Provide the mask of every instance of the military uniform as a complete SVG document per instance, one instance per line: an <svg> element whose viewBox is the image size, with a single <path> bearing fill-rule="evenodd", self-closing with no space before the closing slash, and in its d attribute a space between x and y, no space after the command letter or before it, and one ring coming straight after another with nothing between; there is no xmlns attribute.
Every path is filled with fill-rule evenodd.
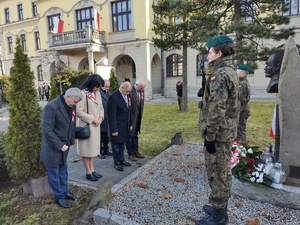
<svg viewBox="0 0 300 225"><path fill-rule="evenodd" d="M212 191L209 198L210 203L217 208L224 208L227 204L229 198L231 194L231 188L232 184L231 177L232 175L230 166L231 150L232 143L236 136L236 132L238 116L238 77L232 64L232 59L230 56L226 56L213 61L209 65L210 69L212 72L209 76L206 83L203 101L203 108L201 112L200 124L200 132L203 138L209 141L215 141L216 152L212 154L207 152L205 154L206 169L209 183Z"/></svg>
<svg viewBox="0 0 300 225"><path fill-rule="evenodd" d="M244 77L239 79L240 82L239 87L239 96L240 106L239 121L237 131L237 136L236 140L241 141L246 143L246 124L247 120L250 115L250 108L248 104L248 103L250 99L250 86L248 81L246 77Z"/></svg>

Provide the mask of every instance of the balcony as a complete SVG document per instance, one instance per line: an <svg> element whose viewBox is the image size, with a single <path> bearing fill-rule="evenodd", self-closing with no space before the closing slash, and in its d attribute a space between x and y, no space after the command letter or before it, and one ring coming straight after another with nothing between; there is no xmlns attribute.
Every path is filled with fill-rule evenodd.
<svg viewBox="0 0 300 225"><path fill-rule="evenodd" d="M91 43L94 44L102 45L102 46L106 45L105 38L105 32L103 31L99 32L95 30L93 30L89 25L84 29L65 32L59 33L50 33L49 36L50 43L50 47L62 47L68 45L73 45L75 48L77 44Z"/></svg>

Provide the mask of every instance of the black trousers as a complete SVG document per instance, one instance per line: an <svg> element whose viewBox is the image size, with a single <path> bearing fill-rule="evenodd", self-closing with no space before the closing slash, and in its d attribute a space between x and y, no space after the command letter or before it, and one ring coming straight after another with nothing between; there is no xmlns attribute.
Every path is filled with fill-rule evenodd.
<svg viewBox="0 0 300 225"><path fill-rule="evenodd" d="M126 146L127 152L129 156L134 155L138 153L138 136L129 136L127 142L126 141Z"/></svg>
<svg viewBox="0 0 300 225"><path fill-rule="evenodd" d="M115 166L116 165L120 165L120 163L125 161L124 154L124 143L121 143L111 142L113 157Z"/></svg>
<svg viewBox="0 0 300 225"><path fill-rule="evenodd" d="M104 152L108 152L109 146L108 147L109 141L109 137L107 136L107 132L101 132L101 140L100 149L100 153L103 154Z"/></svg>

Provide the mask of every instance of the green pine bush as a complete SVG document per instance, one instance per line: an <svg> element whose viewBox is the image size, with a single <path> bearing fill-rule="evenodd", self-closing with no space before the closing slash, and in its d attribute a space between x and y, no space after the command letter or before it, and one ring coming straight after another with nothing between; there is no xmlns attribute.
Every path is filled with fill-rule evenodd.
<svg viewBox="0 0 300 225"><path fill-rule="evenodd" d="M58 97L59 93L58 95L58 89L55 84L55 78L53 77L51 77L50 86L50 96L48 100L48 102L49 102L57 97Z"/></svg>
<svg viewBox="0 0 300 225"><path fill-rule="evenodd" d="M116 91L119 87L119 83L115 74L115 72L113 68L111 68L110 73L110 77L109 79L110 83L110 87L109 91L112 92Z"/></svg>
<svg viewBox="0 0 300 225"><path fill-rule="evenodd" d="M27 180L30 178L38 178L45 175L45 168L39 158L41 139L42 135L41 130L41 112L42 110L38 103L38 98L37 91L34 86L34 73L30 69L30 61L28 57L24 52L20 43L20 39L16 38L16 46L14 55L13 66L10 71L9 81L10 83L10 87L7 94L9 108L8 109L10 114L8 130L5 139L5 148L4 146L6 165L11 177L17 181L22 182Z"/></svg>

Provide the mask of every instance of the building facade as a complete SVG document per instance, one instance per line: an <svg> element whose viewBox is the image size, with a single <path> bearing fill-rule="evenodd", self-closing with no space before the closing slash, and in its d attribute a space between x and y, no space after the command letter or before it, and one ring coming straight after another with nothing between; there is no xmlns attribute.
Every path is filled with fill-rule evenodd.
<svg viewBox="0 0 300 225"><path fill-rule="evenodd" d="M35 83L36 87L44 83L50 83L50 77L62 69L71 68L75 70L88 70L92 73L98 73L105 79L109 78L110 69L113 67L120 83L128 76L133 83L138 79L144 79L147 84L145 96L149 99L156 95L176 96L175 84L182 75L182 51L162 52L155 46L151 40L154 35L152 22L154 15L152 9L153 0L92 0L70 1L48 0L0 0L0 41L2 48L2 61L4 74L8 74L12 65L14 54L15 41L18 36L22 46L31 61L31 68L36 78ZM194 97L201 85L201 76L199 76L199 60L198 51L194 49L188 49L188 95ZM269 79L265 78L263 70L265 62L259 62L259 68L254 75L249 76L250 84L253 90L264 91L269 83ZM297 13L291 11L292 19L291 25L297 26L295 40L299 37L299 3ZM285 42L270 42L271 45L277 46Z"/></svg>

